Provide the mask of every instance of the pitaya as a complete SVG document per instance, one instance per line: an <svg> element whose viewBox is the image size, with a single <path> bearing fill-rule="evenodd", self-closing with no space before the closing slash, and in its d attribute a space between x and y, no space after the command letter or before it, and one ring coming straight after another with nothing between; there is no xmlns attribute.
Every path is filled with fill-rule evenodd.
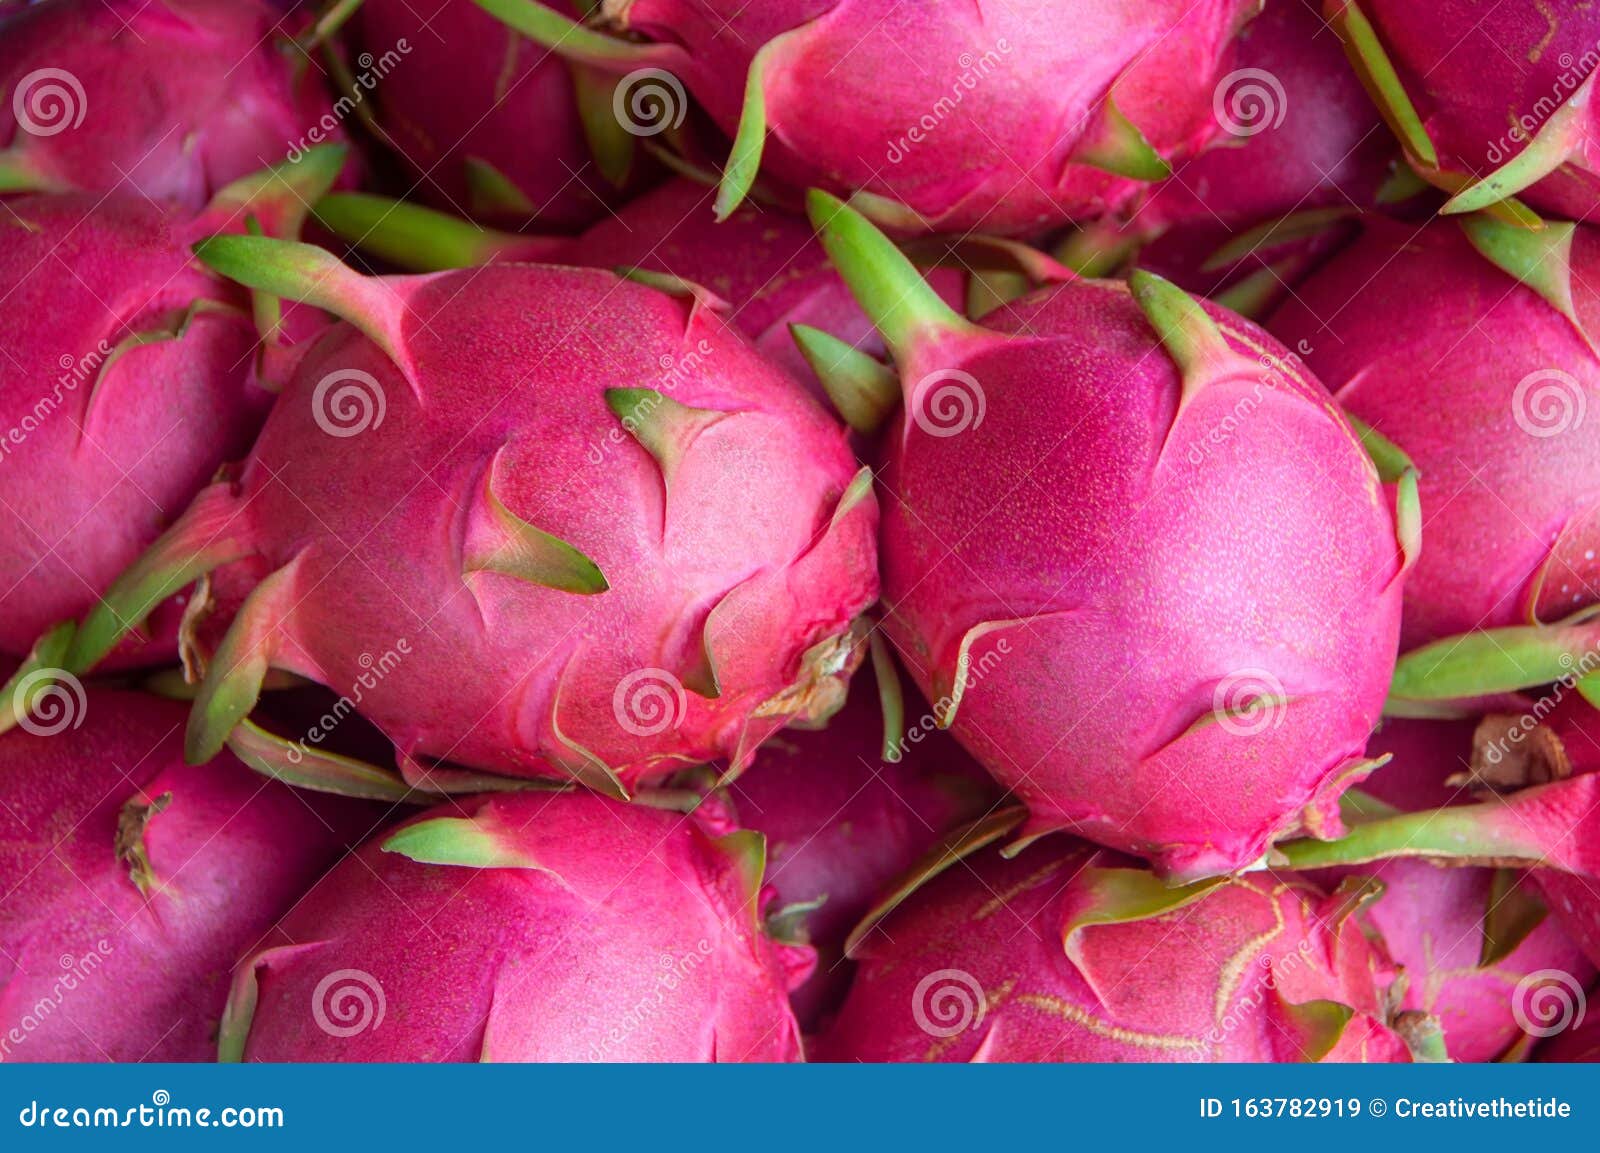
<svg viewBox="0 0 1600 1153"><path fill-rule="evenodd" d="M717 124L735 138L717 206L724 216L740 203L760 169L797 186L821 184L855 192L854 203L883 222L914 230L1029 232L1072 217L1097 215L1127 202L1142 182L1167 176L1171 160L1191 154L1218 133L1212 110L1213 88L1228 69L1234 32L1260 5L1252 0L1155 0L1139 5L1043 0L986 7L953 4L911 7L880 0L689 2L682 0L602 0L597 20L619 34L637 34L654 43L630 43L583 28L534 0L477 0L480 6L561 53L619 72L652 68L678 73ZM906 44L916 44L916 66L907 66Z"/></svg>
<svg viewBox="0 0 1600 1153"><path fill-rule="evenodd" d="M713 191L691 180L680 178L641 196L575 238L519 236L494 233L404 203L362 194L336 194L317 204L318 219L342 237L396 265L421 272L499 261L535 260L614 269L644 268L705 286L732 305L731 319L762 352L807 383L816 380L805 357L826 356L830 366L836 362L835 347L841 341L871 355L882 355L883 345L802 219L747 203L720 224L712 212ZM954 268L932 270L930 280L943 299L956 306L962 299L964 275Z"/></svg>
<svg viewBox="0 0 1600 1153"><path fill-rule="evenodd" d="M1302 0L1272 0L1238 37L1237 68L1216 88L1214 110L1223 131L1201 154L1176 167L1173 177L1151 187L1128 208L1126 221L1092 222L1064 242L1062 256L1076 268L1105 272L1136 252L1138 265L1199 293L1210 294L1229 284L1241 295L1272 299L1347 233L1339 219L1375 205L1394 158L1394 144L1349 67L1337 40Z"/></svg>
<svg viewBox="0 0 1600 1153"><path fill-rule="evenodd" d="M854 621L877 597L874 539L877 511L868 473L856 469L842 430L792 381L750 349L707 300L594 271L525 264L384 280L357 275L320 249L249 237L220 237L201 246L203 259L257 288L324 306L350 322L322 338L298 365L237 481L214 484L116 585L77 634L66 668L85 669L153 605L204 572L244 560L260 579L210 662L190 725L190 755L207 757L251 707L269 667L300 674L344 694L412 760L426 755L512 776L578 779L620 797L640 782L721 757L741 769L759 742L793 718L825 716L838 706L858 649Z"/></svg>
<svg viewBox="0 0 1600 1153"><path fill-rule="evenodd" d="M604 214L613 189L628 177L634 141L613 115L614 88L607 79L570 65L544 47L518 35L467 0L435 0L419 6L404 0L364 0L346 32L357 80L371 95L380 136L397 150L415 175L417 193L430 202L470 213L474 218L519 227L535 220L549 228L580 228Z"/></svg>
<svg viewBox="0 0 1600 1153"><path fill-rule="evenodd" d="M133 197L80 193L14 197L0 214L0 290L7 302L0 333L0 528L0 654L20 658L47 627L85 612L208 482L221 464L246 453L271 401L253 366L257 336L249 294L194 261L189 245L220 231L244 231L253 217L273 232L292 232L307 202L324 192L342 163L343 149L331 146L228 186L199 214ZM178 609L164 610L150 646L118 654L125 662L173 657ZM0 705L0 729L13 720L8 702ZM302 336L315 324L308 315L296 323Z"/></svg>
<svg viewBox="0 0 1600 1153"><path fill-rule="evenodd" d="M280 15L259 0L51 0L0 15L0 94L0 191L119 190L199 208L226 184L319 144L340 141L344 135L316 67L302 51L284 42Z"/></svg>
<svg viewBox="0 0 1600 1153"><path fill-rule="evenodd" d="M1403 477L1399 534L1376 470L1322 388L1258 329L1143 272L1128 284L1082 281L1035 294L996 312L990 328L973 327L944 307L894 248L857 213L815 192L814 216L836 261L893 350L909 410L888 437L882 550L887 632L945 725L1033 811L1032 832L1061 827L1151 859L1161 872L1185 879L1241 869L1261 859L1274 839L1304 827L1320 835L1338 830L1337 796L1368 767L1361 751L1381 709L1395 650L1403 566L1417 544L1412 481Z"/></svg>
<svg viewBox="0 0 1600 1153"><path fill-rule="evenodd" d="M1456 1061L1485 1061L1525 1053L1539 1034L1529 1007L1550 974L1564 974L1563 981L1581 989L1596 973L1556 919L1549 916L1534 881L1514 870L1460 867L1436 861L1403 859L1333 873L1374 877L1383 885L1383 894L1368 907L1368 916L1393 960L1404 970L1402 1007L1426 1012L1440 1023L1447 1054ZM1463 768L1471 749L1471 727L1451 722L1392 720L1371 742L1369 753L1395 756L1361 787L1380 801L1410 811L1469 799L1465 791L1446 782Z"/></svg>
<svg viewBox="0 0 1600 1153"><path fill-rule="evenodd" d="M813 959L804 947L773 945L758 929L763 850L760 835L742 831L716 839L678 813L577 793L503 795L431 811L370 843L317 884L278 927L291 943L264 949L239 964L219 1047L224 1061L783 1061L800 1059L799 1033L785 996L788 985L807 976Z"/></svg>
<svg viewBox="0 0 1600 1153"><path fill-rule="evenodd" d="M1161 1061L1406 1061L1410 1054L1395 1026L1420 1040L1429 1030L1418 1014L1391 1022L1386 987L1395 974L1362 933L1359 905L1372 894L1351 888L1328 894L1303 879L1262 873L1174 889L1118 857L1057 834L1008 859L991 849L927 881L878 926L866 926L853 951L861 966L835 1026L818 1041L816 1057L833 1061Z"/></svg>
<svg viewBox="0 0 1600 1153"><path fill-rule="evenodd" d="M1504 216L1532 223L1527 209L1510 198L1519 195L1537 210L1581 220L1600 208L1600 155L1595 149L1591 98L1600 51L1600 13L1585 4L1487 4L1477 0L1324 0L1324 13L1343 40L1352 64L1419 174L1454 195L1443 211L1466 212L1493 207Z"/></svg>
<svg viewBox="0 0 1600 1153"><path fill-rule="evenodd" d="M371 818L365 806L300 794L250 773L228 753L201 767L184 765L181 755L182 706L157 698L95 688L73 694L62 684L50 713L38 723L0 736L0 775L6 786L0 814L0 869L8 879L0 910L0 1061L195 1061L212 1059L231 967L245 952L279 940L271 927Z"/></svg>
<svg viewBox="0 0 1600 1153"><path fill-rule="evenodd" d="M851 972L841 953L845 937L889 885L958 825L988 813L999 798L998 789L952 739L932 727L931 719L911 716L912 729L886 746L883 720L871 676L864 671L855 677L847 705L820 730L787 729L764 744L751 769L728 789L738 822L765 835L768 847L768 880L773 889L772 914L787 935L802 938L819 950L818 972L791 997L801 1024L809 1030L841 999Z"/></svg>
<svg viewBox="0 0 1600 1153"><path fill-rule="evenodd" d="M1600 361L1588 336L1600 318L1600 237L1581 227L1557 224L1533 233L1480 216L1418 228L1372 219L1364 236L1305 283L1268 324L1275 336L1301 351L1344 408L1404 450L1420 471L1429 542L1404 588L1403 650L1469 630L1555 621L1600 600L1600 420L1582 419L1590 399L1600 395ZM1426 323L1396 327L1395 316L1427 300Z"/></svg>

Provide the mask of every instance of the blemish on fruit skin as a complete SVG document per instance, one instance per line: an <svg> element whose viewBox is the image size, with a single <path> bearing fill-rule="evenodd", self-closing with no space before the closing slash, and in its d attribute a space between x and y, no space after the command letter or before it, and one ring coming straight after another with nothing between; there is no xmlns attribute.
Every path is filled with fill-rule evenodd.
<svg viewBox="0 0 1600 1153"><path fill-rule="evenodd" d="M1537 63L1555 35L1558 29L1558 21L1552 12L1546 0L1536 0L1535 7L1547 22L1547 31L1540 41L1528 52L1528 59L1530 63Z"/></svg>

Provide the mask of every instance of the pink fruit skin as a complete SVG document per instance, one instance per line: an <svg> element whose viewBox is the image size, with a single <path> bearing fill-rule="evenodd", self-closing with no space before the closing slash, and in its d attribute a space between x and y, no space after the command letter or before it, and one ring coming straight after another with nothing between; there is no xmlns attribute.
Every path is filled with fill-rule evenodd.
<svg viewBox="0 0 1600 1153"><path fill-rule="evenodd" d="M239 965L233 1003L253 983L259 994L252 1013L230 1014L223 1050L235 1028L248 1061L791 1061L800 1059L799 1033L785 998L788 982L807 972L803 950L779 950L758 933L750 882L731 853L683 815L579 793L505 795L441 807L412 822L449 818L483 836L497 851L526 860L526 867L465 867L419 863L375 840L313 887L279 927L292 944L259 953Z"/></svg>
<svg viewBox="0 0 1600 1153"><path fill-rule="evenodd" d="M1484 4L1474 0L1359 0L1437 152L1442 170L1470 177L1484 177L1516 156L1595 68L1600 37L1600 13L1585 5ZM1582 220L1600 208L1600 151L1596 150L1593 100L1579 116L1581 155L1517 196L1541 213ZM1529 125L1512 137L1513 120Z"/></svg>
<svg viewBox="0 0 1600 1153"><path fill-rule="evenodd" d="M887 631L929 699L950 701L964 637L972 672L952 731L989 771L1030 806L1034 829L1060 827L1151 859L1162 872L1186 878L1235 871L1259 860L1273 841L1300 828L1337 833L1337 797L1351 781L1386 695L1398 627L1401 560L1391 513L1375 472L1325 391L1255 326L1209 306L1233 353L1175 420L1180 375L1125 287L1085 281L1034 295L985 319L1000 332L921 350L901 376L919 412L890 437L881 541ZM932 373L952 369L970 374L986 408L943 419ZM1248 710L1224 725L1214 715L1218 706ZM974 389L955 380L948 401Z"/></svg>
<svg viewBox="0 0 1600 1153"><path fill-rule="evenodd" d="M766 85L768 129L762 171L794 185L860 189L910 207L937 230L1023 233L1115 209L1136 195L1140 182L1083 163L1086 141L1105 121L1103 98L1115 84L1115 104L1164 158L1191 154L1218 132L1211 110L1212 88L1228 68L1234 31L1256 7L1249 0L1159 1L1136 5L1039 0L995 6L950 5L911 7L882 0L732 1L608 0L602 8L618 27L687 49L684 82L730 136L738 125L751 58L778 35L805 28L773 51ZM915 43L915 64L905 52Z"/></svg>
<svg viewBox="0 0 1600 1153"><path fill-rule="evenodd" d="M299 54L282 52L273 41L284 18L256 0L53 0L0 17L0 91L8 93L0 114L0 167L19 165L48 187L103 191L119 189L200 209L221 186L310 146L309 130L334 119L320 71ZM18 123L12 98L23 79L44 68L69 72L82 95L61 79L38 79L27 87L29 113L40 132ZM343 140L343 131L336 126L323 139Z"/></svg>
<svg viewBox="0 0 1600 1153"><path fill-rule="evenodd" d="M595 166L578 114L572 71L559 57L506 27L469 0L429 0L419 5L403 0L365 0L350 27L355 72L372 71L360 65L361 53L377 61L394 52L398 61L372 84L378 122L416 175L416 195L443 208L517 228L535 218L546 228L579 228L604 215L611 190ZM509 180L532 205L532 212L474 204L466 176L467 160L485 161Z"/></svg>
<svg viewBox="0 0 1600 1153"><path fill-rule="evenodd" d="M227 995L227 973L240 955L273 940L273 923L372 819L367 806L296 792L252 773L228 754L200 767L183 764L181 742L185 708L173 701L90 688L81 707L56 699L71 712L51 714L63 731L46 736L17 729L0 736L0 773L6 780L6 804L0 816L0 868L10 880L0 906L0 1058L6 1061L213 1061L216 1032ZM119 817L154 803L165 803L144 826L142 846L151 880L146 894L133 882L133 842L119 836Z"/></svg>
<svg viewBox="0 0 1600 1153"><path fill-rule="evenodd" d="M396 339L411 366L410 377L356 329L342 325L309 351L270 416L235 488L213 488L199 500L220 500L232 533L274 574L235 620L232 633L261 640L271 662L347 694L402 751L515 775L566 779L603 761L626 787L724 756L738 762L791 717L836 708L851 622L876 599L873 495L843 500L857 471L841 429L792 381L761 358L710 308L596 271L537 266L499 266L382 282L404 304ZM502 549L488 488L508 511L576 548L600 568L610 589L584 596L471 565L474 557ZM725 414L678 444L668 474L606 405L606 388L651 388L679 405ZM705 643L721 681L716 699L690 689ZM316 391L328 379L350 382L346 401ZM821 666L802 660L818 644L829 647Z"/></svg>
<svg viewBox="0 0 1600 1153"><path fill-rule="evenodd" d="M1600 599L1600 561L1600 422L1574 419L1600 388L1600 363L1575 327L1532 289L1522 286L1478 254L1455 224L1442 222L1422 229L1372 220L1367 233L1306 283L1269 321L1274 336L1304 351L1309 365L1330 386L1341 405L1401 447L1420 470L1427 543L1406 582L1402 649L1468 630L1555 621ZM1590 285L1600 281L1600 239L1580 227L1571 246L1572 283L1577 316L1591 328L1600 320L1600 302ZM1397 329L1393 318L1427 300L1427 323Z"/></svg>
<svg viewBox="0 0 1600 1153"><path fill-rule="evenodd" d="M1095 900L1098 868L1120 869L1126 862L1058 835L1031 847L1009 862L992 849L952 868L919 890L859 947L860 969L836 1024L815 1046L815 1058L831 1061L1148 1062L1208 1061L1291 1062L1322 1055L1292 1019L1291 1005L1330 999L1353 1009L1353 1016L1322 1059L1337 1061L1406 1061L1407 1049L1385 1023L1382 986L1394 976L1353 917L1339 917L1321 890L1303 880L1260 873L1230 881L1188 906L1132 923L1087 925L1076 938L1076 959L1064 947L1063 935Z"/></svg>
<svg viewBox="0 0 1600 1153"><path fill-rule="evenodd" d="M170 215L141 199L67 193L8 201L0 253L0 279L7 305L0 336L8 354L0 359L0 604L0 654L23 655L47 626L83 613L212 478L220 464L245 454L273 398L254 381L255 330L246 293L194 262L188 246L202 234L184 213ZM148 646L128 645L119 657L142 663L172 655L177 606L160 614ZM179 338L134 343L138 335L179 328L186 310L205 303Z"/></svg>
<svg viewBox="0 0 1600 1153"><path fill-rule="evenodd" d="M1162 234L1142 249L1138 263L1197 293L1213 292L1225 279L1221 274L1202 272L1199 267L1237 232L1287 214L1325 207L1371 208L1396 152L1393 140L1352 71L1338 40L1311 9L1299 0L1271 0L1261 15L1246 25L1237 42L1237 79L1218 88L1224 114L1223 133L1196 157L1179 167L1172 179L1153 186L1131 214L1131 232Z"/></svg>
<svg viewBox="0 0 1600 1153"><path fill-rule="evenodd" d="M638 267L665 272L699 284L734 304L730 319L767 355L821 395L820 387L790 333L790 324L805 324L823 330L877 357L884 354L882 341L831 265L811 229L799 218L748 203L720 224L713 211L714 191L687 180L677 180L644 195L585 232L563 259L596 267ZM952 307L961 307L964 277L954 269L938 269L929 280Z"/></svg>
<svg viewBox="0 0 1600 1153"><path fill-rule="evenodd" d="M788 729L766 742L751 769L729 788L740 823L766 835L773 912L823 899L821 906L803 916L804 935L819 952L818 972L791 996L798 1019L809 1033L842 1000L852 968L841 956L844 939L880 895L950 830L991 810L1000 792L983 771L945 733L919 731L916 742L905 742L897 761L883 761L883 722L872 676L865 669L854 678L846 706L820 730ZM907 724L915 724L925 707L913 698L907 700Z"/></svg>
<svg viewBox="0 0 1600 1153"><path fill-rule="evenodd" d="M1534 1060L1538 1062L1600 1062L1600 1017L1589 1011L1585 1016L1583 1025L1561 1031L1541 1045L1535 1052ZM1587 999L1591 1002L1595 999L1595 991L1591 990Z"/></svg>
<svg viewBox="0 0 1600 1153"><path fill-rule="evenodd" d="M1312 875L1336 879L1354 875L1374 876L1385 885L1382 896L1366 908L1368 918L1380 933L1390 956L1406 973L1402 1007L1427 1012L1441 1023L1448 1055L1456 1061L1491 1061L1530 1041L1513 1009L1520 999L1525 1014L1527 990L1519 984L1532 973L1554 970L1583 986L1596 974L1556 916L1545 917L1510 953L1487 966L1480 964L1489 914L1507 898L1495 890L1495 870L1403 859ZM1390 719L1370 743L1369 753L1395 757L1360 786L1383 802L1411 811L1474 800L1468 790L1445 782L1466 769L1472 744L1472 723ZM1540 869L1532 878L1567 876Z"/></svg>

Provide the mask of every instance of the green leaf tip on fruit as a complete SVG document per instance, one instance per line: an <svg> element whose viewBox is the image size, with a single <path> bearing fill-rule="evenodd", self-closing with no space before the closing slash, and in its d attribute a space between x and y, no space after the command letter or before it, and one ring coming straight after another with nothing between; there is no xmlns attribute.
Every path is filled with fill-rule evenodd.
<svg viewBox="0 0 1600 1153"><path fill-rule="evenodd" d="M792 337L842 419L856 432L869 436L877 432L900 402L901 386L894 371L860 349L820 329L797 323L790 326Z"/></svg>
<svg viewBox="0 0 1600 1153"><path fill-rule="evenodd" d="M856 299L885 340L902 371L911 360L918 345L949 336L980 334L996 339L1003 339L974 326L941 299L907 256L858 210L820 189L812 189L807 196L808 215L832 261Z"/></svg>
<svg viewBox="0 0 1600 1153"><path fill-rule="evenodd" d="M1102 104L1100 116L1078 145L1073 155L1074 160L1110 173L1145 182L1165 180L1173 174L1170 165L1152 146L1143 132L1128 119L1117 106L1112 96L1108 94Z"/></svg>

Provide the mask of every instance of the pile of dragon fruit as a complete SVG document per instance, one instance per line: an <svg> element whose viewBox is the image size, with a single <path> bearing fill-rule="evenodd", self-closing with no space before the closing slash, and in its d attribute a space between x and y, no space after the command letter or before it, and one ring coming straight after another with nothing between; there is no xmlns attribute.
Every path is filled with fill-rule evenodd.
<svg viewBox="0 0 1600 1153"><path fill-rule="evenodd" d="M0 1061L1591 1061L1600 1051L1600 517L1600 191L1600 7L1576 0L929 0L0 0Z"/></svg>

